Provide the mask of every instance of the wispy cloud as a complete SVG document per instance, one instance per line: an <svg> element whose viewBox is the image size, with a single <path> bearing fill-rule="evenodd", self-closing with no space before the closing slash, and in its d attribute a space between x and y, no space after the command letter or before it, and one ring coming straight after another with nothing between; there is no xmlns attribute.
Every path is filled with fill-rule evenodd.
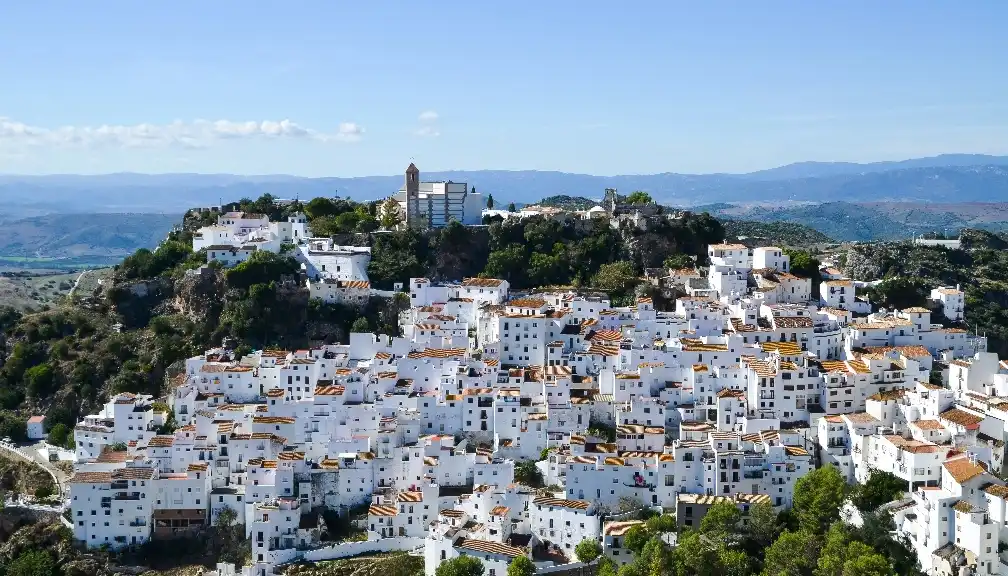
<svg viewBox="0 0 1008 576"><path fill-rule="evenodd" d="M0 117L0 143L13 142L18 144L42 146L82 146L86 147L109 146L117 147L180 146L194 148L204 147L223 140L246 139L273 139L306 140L321 142L355 142L361 138L365 129L353 122L341 123L335 132L327 132L305 127L289 120L271 121L196 120L188 122L178 120L168 124L153 124L82 126L66 126L55 128L33 126L8 118Z"/></svg>
<svg viewBox="0 0 1008 576"><path fill-rule="evenodd" d="M440 131L436 125L439 116L437 112L432 110L427 110L418 115L418 121L421 125L414 131L414 135L421 137L436 137L440 135Z"/></svg>

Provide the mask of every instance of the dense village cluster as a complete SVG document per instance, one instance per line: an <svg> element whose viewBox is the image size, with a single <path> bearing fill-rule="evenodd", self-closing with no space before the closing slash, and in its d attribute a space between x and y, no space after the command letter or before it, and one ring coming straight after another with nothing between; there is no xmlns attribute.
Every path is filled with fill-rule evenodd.
<svg viewBox="0 0 1008 576"><path fill-rule="evenodd" d="M978 573L997 573L1001 542L1008 542L1008 488L1001 479L1008 420L1008 363L987 352L985 339L932 322L932 310L955 322L963 317L964 295L957 288L935 287L932 307L876 312L857 293L863 286L826 267L816 301L810 279L791 274L789 258L780 248L711 244L707 269L664 270L662 280L681 290L673 311L658 311L647 296L626 307L613 306L608 296L562 288L513 293L504 279L471 278L444 285L415 277L402 287L412 306L400 316L401 337L352 332L348 343L303 350L259 350L241 357L223 347L189 359L164 401L121 392L74 428L76 467L69 491L74 537L90 546L118 547L198 532L230 510L252 543L250 575L267 575L288 562L338 557L342 543L323 542L323 511L357 518L374 550L407 550L423 555L428 576L443 561L464 555L480 558L490 576L503 576L514 557L527 556L540 569L577 561L574 548L585 539L600 543L605 556L620 564L633 558L622 539L645 507L673 511L679 527L696 527L713 504L731 502L745 515L757 502L788 510L798 480L818 466L835 465L850 483L864 482L873 469L889 472L906 482L906 499L889 504L899 532L908 535L925 571L952 571L969 564ZM210 260L233 267L256 250L294 250L314 297L347 303L374 295L367 282L368 249L334 246L330 240L311 238L301 214L277 223L256 215L228 212L193 238Z"/></svg>

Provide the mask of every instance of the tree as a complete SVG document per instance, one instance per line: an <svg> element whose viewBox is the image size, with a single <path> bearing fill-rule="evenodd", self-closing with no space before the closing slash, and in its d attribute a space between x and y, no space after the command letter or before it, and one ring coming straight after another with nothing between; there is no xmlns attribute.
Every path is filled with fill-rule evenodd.
<svg viewBox="0 0 1008 576"><path fill-rule="evenodd" d="M370 329L367 318L363 317L358 317L353 323L351 328L351 332L358 333L366 333L370 332Z"/></svg>
<svg viewBox="0 0 1008 576"><path fill-rule="evenodd" d="M28 393L32 398L41 398L50 394L54 381L54 372L51 365L47 363L35 366L27 370L24 375Z"/></svg>
<svg viewBox="0 0 1008 576"><path fill-rule="evenodd" d="M483 273L487 277L503 279L508 281L511 286L523 286L525 274L525 269L528 263L524 248L519 244L511 244L501 250L496 250L490 253Z"/></svg>
<svg viewBox="0 0 1008 576"><path fill-rule="evenodd" d="M808 532L802 531L796 532L784 531L766 551L764 568L763 572L764 576L811 576L816 564L816 537Z"/></svg>
<svg viewBox="0 0 1008 576"><path fill-rule="evenodd" d="M814 572L814 576L841 576L844 564L847 559L847 553L851 537L841 522L834 522L828 531L819 557L817 566Z"/></svg>
<svg viewBox="0 0 1008 576"><path fill-rule="evenodd" d="M527 556L519 555L510 562L507 571L507 576L532 576L535 571L535 566L531 560Z"/></svg>
<svg viewBox="0 0 1008 576"><path fill-rule="evenodd" d="M489 194L487 198L486 205L487 209L492 210L494 206L494 200L492 194Z"/></svg>
<svg viewBox="0 0 1008 576"><path fill-rule="evenodd" d="M514 478L516 482L536 488L542 487L544 481L542 473L536 465L534 461L526 460L517 463L514 468Z"/></svg>
<svg viewBox="0 0 1008 576"><path fill-rule="evenodd" d="M57 573L56 566L52 556L48 550L38 549L27 549L20 554L16 559L7 566L6 572L7 576L52 576Z"/></svg>
<svg viewBox="0 0 1008 576"><path fill-rule="evenodd" d="M518 210L517 209L514 202L510 202L508 206L508 211L511 212L515 212Z"/></svg>
<svg viewBox="0 0 1008 576"><path fill-rule="evenodd" d="M596 274L592 280L592 286L610 293L625 293L636 285L638 281L638 277L634 270L633 264L628 261L623 260L615 262L601 265Z"/></svg>
<svg viewBox="0 0 1008 576"><path fill-rule="evenodd" d="M640 498L634 495L625 495L619 497L617 506L619 513L625 513L642 510L644 508L644 504Z"/></svg>
<svg viewBox="0 0 1008 576"><path fill-rule="evenodd" d="M652 204L654 202L650 195L643 191L633 191L626 199L627 204L637 205Z"/></svg>
<svg viewBox="0 0 1008 576"><path fill-rule="evenodd" d="M676 531L677 527L675 516L671 514L659 514L648 519L645 524L649 532L653 534L659 534Z"/></svg>
<svg viewBox="0 0 1008 576"><path fill-rule="evenodd" d="M846 484L841 474L837 468L830 464L812 471L797 481L795 487L793 505L793 510L797 515L800 528L814 534L823 534L833 522L839 519L839 512L845 497Z"/></svg>
<svg viewBox="0 0 1008 576"><path fill-rule="evenodd" d="M687 268L694 268L695 264L694 260L688 255L684 253L677 253L671 255L664 260L663 267L672 270L677 270Z"/></svg>
<svg viewBox="0 0 1008 576"><path fill-rule="evenodd" d="M898 498L908 489L907 482L891 473L871 468L867 481L855 488L851 497L851 501L860 511L865 512L873 511L882 505Z"/></svg>
<svg viewBox="0 0 1008 576"><path fill-rule="evenodd" d="M36 488L34 492L34 496L38 499L42 500L46 499L50 497L54 494L54 488L51 483L47 483L41 485Z"/></svg>
<svg viewBox="0 0 1008 576"><path fill-rule="evenodd" d="M650 538L650 536L646 528L643 524L638 524L630 528L626 533L624 537L624 544L626 548L632 551L636 554L640 554Z"/></svg>
<svg viewBox="0 0 1008 576"><path fill-rule="evenodd" d="M741 513L735 503L724 501L720 501L710 508L703 518L700 525L700 532L710 538L726 543L734 537L741 520Z"/></svg>
<svg viewBox="0 0 1008 576"><path fill-rule="evenodd" d="M485 569L483 563L478 559L471 556L458 556L458 557L442 562L436 568L435 576L483 576Z"/></svg>
<svg viewBox="0 0 1008 576"><path fill-rule="evenodd" d="M778 533L777 522L777 515L772 505L768 502L761 502L750 507L748 522L745 531L747 552L752 556L757 557L762 555L763 550L773 542Z"/></svg>
<svg viewBox="0 0 1008 576"><path fill-rule="evenodd" d="M67 445L68 437L72 437L69 427L62 423L56 423L50 430L47 437L47 441L50 445L63 447Z"/></svg>
<svg viewBox="0 0 1008 576"><path fill-rule="evenodd" d="M885 557L876 553L873 552L851 557L845 562L841 576L888 576L893 573L892 566Z"/></svg>
<svg viewBox="0 0 1008 576"><path fill-rule="evenodd" d="M382 228L388 230L394 229L401 221L400 208L398 202L394 199L390 197L382 203L380 213L380 223Z"/></svg>
<svg viewBox="0 0 1008 576"><path fill-rule="evenodd" d="M690 531L681 536L671 558L671 562L674 568L673 573L681 575L702 576L720 576L725 573L722 569L721 554L724 548L695 531Z"/></svg>
<svg viewBox="0 0 1008 576"><path fill-rule="evenodd" d="M596 539L587 538L576 544L574 552L579 562L586 563L593 561L602 554L602 550L601 546Z"/></svg>
<svg viewBox="0 0 1008 576"><path fill-rule="evenodd" d="M597 576L617 576L617 568L614 562L607 557L602 557L598 563ZM599 552L601 555L601 548Z"/></svg>

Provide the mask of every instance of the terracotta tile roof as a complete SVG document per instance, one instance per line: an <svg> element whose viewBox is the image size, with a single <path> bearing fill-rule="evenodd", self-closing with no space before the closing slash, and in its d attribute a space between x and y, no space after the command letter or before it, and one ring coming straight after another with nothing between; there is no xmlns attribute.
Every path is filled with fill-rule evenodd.
<svg viewBox="0 0 1008 576"><path fill-rule="evenodd" d="M910 423L922 430L943 430L944 427L939 420L931 419L921 419Z"/></svg>
<svg viewBox="0 0 1008 576"><path fill-rule="evenodd" d="M385 517L390 516L394 516L397 514L397 510L395 506L382 506L373 504L369 507L368 514L372 516L381 516Z"/></svg>
<svg viewBox="0 0 1008 576"><path fill-rule="evenodd" d="M645 522L638 520L632 520L628 521L607 522L604 527L604 534L611 536L624 536L629 530L635 526L642 526Z"/></svg>
<svg viewBox="0 0 1008 576"><path fill-rule="evenodd" d="M544 307L547 303L545 300L537 298L517 298L519 299L510 300L504 304L509 307L532 308L538 309Z"/></svg>
<svg viewBox="0 0 1008 576"><path fill-rule="evenodd" d="M270 416L253 416L253 424L291 424L295 423L296 419L292 417Z"/></svg>
<svg viewBox="0 0 1008 576"><path fill-rule="evenodd" d="M978 464L974 464L967 457L961 457L956 459L947 461L942 465L949 473L957 483L962 484L984 473L985 469Z"/></svg>
<svg viewBox="0 0 1008 576"><path fill-rule="evenodd" d="M588 340L614 341L621 341L623 337L622 333L617 330L599 330L597 331L592 331L587 337Z"/></svg>
<svg viewBox="0 0 1008 576"><path fill-rule="evenodd" d="M992 484L982 489L987 493L1000 498L1004 499L1008 499L1008 486L996 484Z"/></svg>
<svg viewBox="0 0 1008 576"><path fill-rule="evenodd" d="M462 281L461 286L466 287L497 288L504 282L500 279L488 278L466 278Z"/></svg>
<svg viewBox="0 0 1008 576"><path fill-rule="evenodd" d="M760 345L761 349L765 352L776 352L783 356L799 356L803 353L799 344L794 342L774 342L761 342Z"/></svg>
<svg viewBox="0 0 1008 576"><path fill-rule="evenodd" d="M581 500L575 500L563 499L547 496L534 497L533 504L540 506L546 506L559 507L580 510L587 510L591 504L589 501Z"/></svg>
<svg viewBox="0 0 1008 576"><path fill-rule="evenodd" d="M773 323L779 328L813 328L813 321L811 317L803 316L783 316L773 315Z"/></svg>
<svg viewBox="0 0 1008 576"><path fill-rule="evenodd" d="M339 396L344 394L345 390L345 386L341 385L333 385L329 386L318 386L315 388L314 395L319 396Z"/></svg>
<svg viewBox="0 0 1008 576"><path fill-rule="evenodd" d="M854 423L859 424L876 424L882 422L870 414L865 412L856 413L848 414L844 415L845 418Z"/></svg>
<svg viewBox="0 0 1008 576"><path fill-rule="evenodd" d="M112 472L76 472L70 480L71 483L89 483L93 484L106 483L110 483L112 480Z"/></svg>
<svg viewBox="0 0 1008 576"><path fill-rule="evenodd" d="M208 469L208 463L192 463L187 466L187 471L196 472L206 472Z"/></svg>
<svg viewBox="0 0 1008 576"><path fill-rule="evenodd" d="M490 516L506 516L510 513L510 508L505 506L495 506L490 512Z"/></svg>
<svg viewBox="0 0 1008 576"><path fill-rule="evenodd" d="M964 513L970 513L974 511L974 507L969 501L961 500L957 502L951 507L956 511Z"/></svg>
<svg viewBox="0 0 1008 576"><path fill-rule="evenodd" d="M888 402L900 399L904 397L907 391L906 389L900 388L888 391L879 392L868 397L868 400Z"/></svg>
<svg viewBox="0 0 1008 576"><path fill-rule="evenodd" d="M977 429L984 418L980 416L959 408L953 408L939 414L940 418L954 423L969 429Z"/></svg>
<svg viewBox="0 0 1008 576"><path fill-rule="evenodd" d="M729 350L727 344L704 342L698 338L679 338L684 351L689 352L725 352Z"/></svg>
<svg viewBox="0 0 1008 576"><path fill-rule="evenodd" d="M154 474L154 469L149 467L127 467L112 471L112 479L115 480L148 480L153 478Z"/></svg>
<svg viewBox="0 0 1008 576"><path fill-rule="evenodd" d="M414 491L403 491L398 494L397 498L398 502L420 502L423 500L423 496L422 492Z"/></svg>
<svg viewBox="0 0 1008 576"><path fill-rule="evenodd" d="M618 356L619 352L619 345L607 345L592 343L586 353L590 355L613 356Z"/></svg>
<svg viewBox="0 0 1008 576"><path fill-rule="evenodd" d="M867 348L870 353L874 353L887 354L891 352L896 352L903 356L910 358L915 358L930 357L932 356L928 349L922 346L916 345L911 346L879 347L869 347Z"/></svg>
<svg viewBox="0 0 1008 576"><path fill-rule="evenodd" d="M169 447L173 446L175 440L174 436L164 435L159 435L151 438L148 443L148 447Z"/></svg>
<svg viewBox="0 0 1008 576"><path fill-rule="evenodd" d="M304 460L305 452L291 451L285 451L277 454L278 461L279 460L291 461Z"/></svg>
<svg viewBox="0 0 1008 576"><path fill-rule="evenodd" d="M521 548L519 548L505 544L483 540L469 539L465 539L455 545L456 547L483 553L507 556L512 558L525 555L525 551Z"/></svg>

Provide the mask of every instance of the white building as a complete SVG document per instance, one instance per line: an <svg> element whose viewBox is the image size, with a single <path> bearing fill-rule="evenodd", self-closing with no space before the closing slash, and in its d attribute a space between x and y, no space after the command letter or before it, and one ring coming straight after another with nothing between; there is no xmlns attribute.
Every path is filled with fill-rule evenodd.
<svg viewBox="0 0 1008 576"><path fill-rule="evenodd" d="M481 195L470 190L466 183L446 181L436 182L421 182L418 168L412 162L406 171L404 184L393 198L399 205L403 220L408 227L419 228L443 227L453 220L466 225L479 224L482 219L482 212L485 202Z"/></svg>
<svg viewBox="0 0 1008 576"><path fill-rule="evenodd" d="M943 314L950 320L954 322L961 322L964 318L964 294L957 285L955 288L945 287L939 287L932 290L930 294L930 299L935 302L941 305Z"/></svg>

